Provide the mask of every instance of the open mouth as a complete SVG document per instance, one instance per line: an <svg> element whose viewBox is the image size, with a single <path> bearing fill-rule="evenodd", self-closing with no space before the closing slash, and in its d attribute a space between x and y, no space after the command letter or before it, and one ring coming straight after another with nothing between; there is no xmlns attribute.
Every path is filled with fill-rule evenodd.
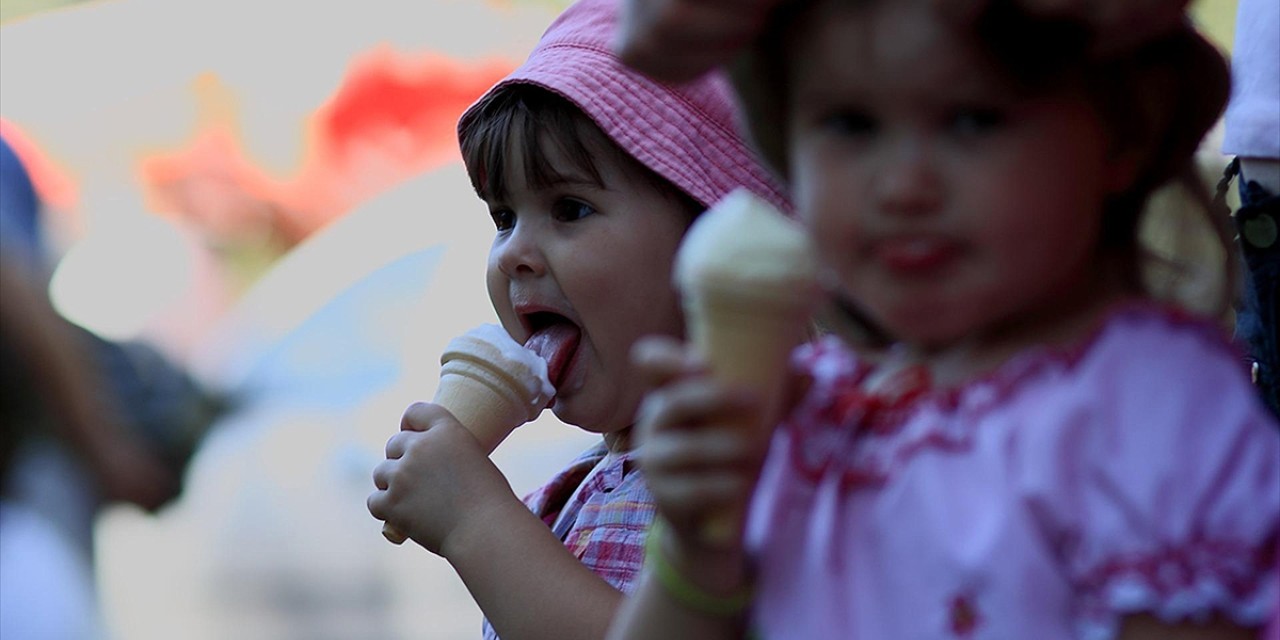
<svg viewBox="0 0 1280 640"><path fill-rule="evenodd" d="M549 380L555 388L560 388L577 352L581 337L581 328L566 317L550 311L538 311L523 316L522 320L530 331L530 335L523 345L533 351L547 362Z"/></svg>

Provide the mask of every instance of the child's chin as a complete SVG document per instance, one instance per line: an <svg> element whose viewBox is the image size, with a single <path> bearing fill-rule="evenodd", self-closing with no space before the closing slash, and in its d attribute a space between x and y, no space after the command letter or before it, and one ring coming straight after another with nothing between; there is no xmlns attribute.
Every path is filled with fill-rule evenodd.
<svg viewBox="0 0 1280 640"><path fill-rule="evenodd" d="M603 435L623 431L631 426L628 424L613 424L612 415L598 407L590 407L585 405L581 398L575 398L564 401L556 400L551 407L552 411L560 421L568 425L576 427L586 432Z"/></svg>

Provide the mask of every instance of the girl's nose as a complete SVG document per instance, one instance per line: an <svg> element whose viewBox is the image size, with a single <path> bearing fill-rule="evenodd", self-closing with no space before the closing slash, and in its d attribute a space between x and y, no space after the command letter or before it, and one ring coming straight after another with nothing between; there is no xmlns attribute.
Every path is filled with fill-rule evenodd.
<svg viewBox="0 0 1280 640"><path fill-rule="evenodd" d="M509 278L513 279L543 275L546 271L546 262L537 237L537 231L528 225L521 225L518 221L516 225L506 237L499 240L493 250L498 268Z"/></svg>
<svg viewBox="0 0 1280 640"><path fill-rule="evenodd" d="M930 213L941 204L942 187L939 174L927 142L918 140L910 140L899 144L889 156L878 172L875 196L881 209L890 213L905 215L917 215Z"/></svg>

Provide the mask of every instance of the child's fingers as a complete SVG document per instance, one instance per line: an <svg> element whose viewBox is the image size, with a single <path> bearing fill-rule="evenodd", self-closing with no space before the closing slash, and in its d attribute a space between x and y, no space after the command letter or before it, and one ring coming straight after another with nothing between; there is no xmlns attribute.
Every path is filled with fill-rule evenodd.
<svg viewBox="0 0 1280 640"><path fill-rule="evenodd" d="M372 475L375 487L380 490L386 490L389 486L389 477L391 474L391 467L393 463L389 461L383 461L374 467Z"/></svg>
<svg viewBox="0 0 1280 640"><path fill-rule="evenodd" d="M426 431L439 421L452 417L445 408L433 403L415 402L408 407L402 415L401 426L401 431Z"/></svg>
<svg viewBox="0 0 1280 640"><path fill-rule="evenodd" d="M413 434L419 432L411 431L402 431L389 438L385 446L385 455L388 460L396 460L402 458L408 447L409 442Z"/></svg>
<svg viewBox="0 0 1280 640"><path fill-rule="evenodd" d="M636 341L631 350L631 359L641 376L642 383L648 388L661 387L681 377L706 371L706 362L681 342L666 336L645 336Z"/></svg>
<svg viewBox="0 0 1280 640"><path fill-rule="evenodd" d="M385 491L379 490L370 494L366 500L366 506L370 514L376 519L382 521L386 521L385 500Z"/></svg>
<svg viewBox="0 0 1280 640"><path fill-rule="evenodd" d="M732 468L748 468L760 459L761 448L755 438L743 433L735 426L714 426L708 428L671 433L647 442L637 453L641 465L647 472L670 473Z"/></svg>
<svg viewBox="0 0 1280 640"><path fill-rule="evenodd" d="M663 80L674 82L687 81L728 60L760 31L768 12L778 0L634 0L625 3L614 47L624 63Z"/></svg>
<svg viewBox="0 0 1280 640"><path fill-rule="evenodd" d="M749 423L758 407L758 399L745 391L731 389L710 378L694 378L649 393L642 402L638 412L637 426L642 442L656 431L677 428L694 428L718 422L732 424L740 422Z"/></svg>
<svg viewBox="0 0 1280 640"><path fill-rule="evenodd" d="M390 506L390 498L388 490L388 477L390 472L380 467L374 470L374 481L376 488L368 497L366 501L367 506L371 514L379 520L386 520Z"/></svg>
<svg viewBox="0 0 1280 640"><path fill-rule="evenodd" d="M692 476L663 478L655 484L651 483L651 489L655 496L662 496L660 503L666 517L674 523L679 520L681 528L695 527L710 513L717 513L744 503L747 499L753 487L751 479L741 473L725 472L709 472Z"/></svg>

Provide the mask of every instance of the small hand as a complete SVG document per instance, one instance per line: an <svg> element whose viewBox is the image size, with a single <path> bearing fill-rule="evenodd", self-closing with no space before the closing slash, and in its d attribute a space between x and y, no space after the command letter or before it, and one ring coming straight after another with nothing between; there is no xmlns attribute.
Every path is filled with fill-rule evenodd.
<svg viewBox="0 0 1280 640"><path fill-rule="evenodd" d="M673 82L690 81L717 66L727 63L762 30L769 12L781 0L627 0L625 4L615 48L623 62L662 81Z"/></svg>
<svg viewBox="0 0 1280 640"><path fill-rule="evenodd" d="M1189 0L1013 0L1014 5L1034 17L1048 19L1058 18L1076 21L1091 29L1094 35L1093 52L1103 56L1123 51L1169 32L1181 23ZM942 10L963 23L973 21L996 0L935 0Z"/></svg>
<svg viewBox="0 0 1280 640"><path fill-rule="evenodd" d="M373 478L376 489L366 500L370 513L406 535L434 553L441 554L451 536L465 531L473 517L492 502L516 500L502 474L492 463L471 434L444 408L434 404L416 403L408 408L402 416L401 431L388 440L386 447L387 460L374 467Z"/></svg>
<svg viewBox="0 0 1280 640"><path fill-rule="evenodd" d="M638 342L633 352L633 362L653 388L641 405L637 425L640 462L660 512L678 539L694 547L706 544L704 525L720 514L742 514L755 484L769 438L769 431L742 427L760 422L758 399L747 390L731 388L706 375L706 365L684 347L668 338L647 338ZM732 522L733 531L715 543L734 545L740 542L741 522Z"/></svg>

